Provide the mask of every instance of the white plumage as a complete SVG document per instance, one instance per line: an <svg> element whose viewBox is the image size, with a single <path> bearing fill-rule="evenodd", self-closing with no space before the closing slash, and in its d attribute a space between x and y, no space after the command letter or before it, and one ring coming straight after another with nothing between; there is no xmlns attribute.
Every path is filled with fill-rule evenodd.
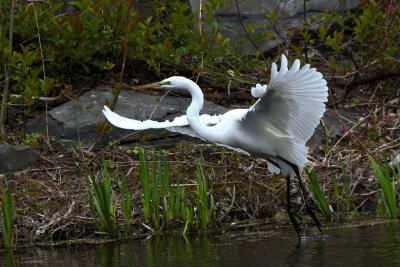
<svg viewBox="0 0 400 267"><path fill-rule="evenodd" d="M192 102L187 114L176 118L172 121L159 122L150 120L142 121L126 118L114 113L105 105L103 112L111 124L120 128L136 130L141 130L155 128L164 128L170 131L177 132L204 139L235 150L272 161L275 165L268 162L268 169L273 173L279 173L280 168L285 175L296 175L291 167L275 156L279 156L298 166L300 173L306 164L307 150L305 144L312 134L324 112L328 94L326 83L321 74L307 64L300 68L300 61L296 60L289 70L286 57L282 54L281 67L278 72L276 63L272 64L270 81L268 86L258 84L250 90L253 96L259 98L255 104L248 109L236 109L221 115L198 114L203 104L203 96L200 88L191 80L177 76L166 79L157 86L161 88L171 88L188 90L192 95ZM194 128L188 119L189 114L193 114L192 122L197 125ZM201 128L197 132L195 128Z"/></svg>
<svg viewBox="0 0 400 267"><path fill-rule="evenodd" d="M259 99L248 109L237 109L229 111L222 115L198 115L203 106L203 93L197 84L187 78L176 76L168 78L158 83L140 87L143 88L166 88L188 90L192 97L192 101L185 115L176 118L172 121L158 122L149 120L141 121L122 117L115 113L105 106L103 112L111 124L124 129L141 130L153 128L162 128L200 138L247 154L266 159L269 171L273 173L283 172L287 178L287 186L290 187L290 176L297 176L304 196L306 193L302 185L300 174L306 163L307 151L306 143L313 133L319 122L324 112L328 94L328 89L321 73L307 64L300 68L300 61L296 59L289 70L286 56L282 55L281 60L281 66L279 72L276 63L272 64L270 81L268 86L258 84L250 90L252 95ZM298 235L300 229L288 201L288 213ZM307 209L321 231L319 223L305 197ZM288 199L290 199L290 190L288 190Z"/></svg>

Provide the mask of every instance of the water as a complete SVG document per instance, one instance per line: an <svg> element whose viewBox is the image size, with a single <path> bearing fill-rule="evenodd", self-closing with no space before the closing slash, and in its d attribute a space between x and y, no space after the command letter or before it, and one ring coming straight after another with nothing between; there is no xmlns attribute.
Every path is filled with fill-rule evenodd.
<svg viewBox="0 0 400 267"><path fill-rule="evenodd" d="M248 233L240 232L233 232L217 237L205 236L186 240L182 237L152 237L146 240L136 240L128 242L110 243L91 245L69 245L49 247L37 247L17 250L13 255L0 252L0 266L94 266L177 266L224 266L228 267L243 266L358 266L400 266L400 225L395 223L344 228L344 229L329 230L327 235L304 239L299 242L291 229L274 233L258 231Z"/></svg>

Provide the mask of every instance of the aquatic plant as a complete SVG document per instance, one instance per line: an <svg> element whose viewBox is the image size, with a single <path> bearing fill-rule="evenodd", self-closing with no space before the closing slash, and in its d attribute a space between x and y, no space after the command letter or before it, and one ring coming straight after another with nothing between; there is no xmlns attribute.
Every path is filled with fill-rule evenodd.
<svg viewBox="0 0 400 267"><path fill-rule="evenodd" d="M14 234L13 230L14 222L14 206L9 183L6 180L6 192L3 192L2 199L2 204L0 220L3 232L4 246L6 250L12 250L14 246Z"/></svg>
<svg viewBox="0 0 400 267"><path fill-rule="evenodd" d="M206 184L206 180L201 166L200 164L197 164L196 170L197 184L197 190L196 194L198 195L197 205L198 215L203 230L207 230L207 226L212 219L215 219L215 205L213 196L210 193L210 200L211 202L209 207L208 202L208 193ZM213 170L211 167L211 171L213 175Z"/></svg>
<svg viewBox="0 0 400 267"><path fill-rule="evenodd" d="M330 220L332 218L332 214L327 200L325 196L325 192L323 192L320 188L317 178L315 170L315 168L312 168L310 172L306 170L306 174L310 182L313 195L319 208L322 212L326 220Z"/></svg>
<svg viewBox="0 0 400 267"><path fill-rule="evenodd" d="M162 226L168 223L180 220L180 203L182 195L182 190L179 184L179 170L177 173L177 179L176 190L172 186L169 165L164 154L160 152L162 160L161 164L157 164L156 155L156 151L153 151L152 156L152 161L151 180L150 177L150 172L148 160L147 161L148 155L145 149L139 148L140 170L140 182L143 192L143 204L146 223L152 222L156 230L160 230ZM162 205L162 213L159 212Z"/></svg>
<svg viewBox="0 0 400 267"><path fill-rule="evenodd" d="M194 227L202 228L204 231L212 220L217 221L215 207L214 198L207 188L206 181L201 165L196 165L196 177L195 190L186 194L180 184L180 175L178 169L176 173L176 184L173 184L169 164L165 156L163 151L158 152L162 160L157 164L156 151L152 152L152 162L150 165L147 159L148 155L145 149L139 148L140 170L140 181L143 191L143 204L146 222L151 224L157 232L169 225L184 222L183 234ZM231 206L221 217L221 220L229 212L233 205L234 197ZM211 167L211 177L214 177L214 171ZM152 169L148 168L152 164Z"/></svg>
<svg viewBox="0 0 400 267"><path fill-rule="evenodd" d="M399 213L398 212L397 202L396 195L396 187L394 182L392 182L390 171L391 171L387 161L386 156L383 170L379 165L369 154L368 157L372 164L380 187L382 191L383 197L383 202L386 212L387 216L391 219L397 218ZM399 164L397 164L397 169L399 169Z"/></svg>
<svg viewBox="0 0 400 267"><path fill-rule="evenodd" d="M183 235L185 235L188 230L192 228L193 224L194 226L196 222L195 219L195 211L194 207L195 207L188 199L185 195L183 191L182 194L182 199L181 206L182 214L182 218L185 224L182 234Z"/></svg>
<svg viewBox="0 0 400 267"><path fill-rule="evenodd" d="M169 165L164 154L165 153L161 153L163 167L161 171L161 198L163 202L163 215L164 223L167 223L168 220L172 222L180 220L180 204L182 197L182 189L180 185L179 169L177 169L176 179L176 183L173 187L172 185Z"/></svg>
<svg viewBox="0 0 400 267"><path fill-rule="evenodd" d="M131 222L133 214L132 201L132 195L129 191L127 185L126 178L123 174L121 177L120 184L121 192L122 212L122 219L124 234L126 238L130 233L131 231Z"/></svg>
<svg viewBox="0 0 400 267"><path fill-rule="evenodd" d="M93 176L89 176L87 180L89 189L90 204L93 218L96 225L99 231L108 232L109 236L114 238L118 236L118 231L117 222L115 214L112 200L111 185L111 181L110 176L107 169L106 163L103 159L103 166L101 174L102 178L97 181Z"/></svg>
<svg viewBox="0 0 400 267"><path fill-rule="evenodd" d="M160 168L156 166L157 163L156 158L156 153L157 152L153 151L153 163L152 176L153 180L151 186L151 194L152 206L154 214L153 217L153 221L154 225L157 230L160 228L160 207L159 209L160 204L159 183L159 170Z"/></svg>
<svg viewBox="0 0 400 267"><path fill-rule="evenodd" d="M147 153L145 149L139 148L140 173L140 183L142 187L143 193L143 206L145 218L145 222L148 223L151 215L150 205L151 203L151 193L150 189L149 170L148 161L147 157Z"/></svg>

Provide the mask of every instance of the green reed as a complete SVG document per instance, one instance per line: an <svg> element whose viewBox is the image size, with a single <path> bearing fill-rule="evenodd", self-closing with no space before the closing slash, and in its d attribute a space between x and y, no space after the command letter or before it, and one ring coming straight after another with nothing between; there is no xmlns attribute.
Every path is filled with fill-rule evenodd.
<svg viewBox="0 0 400 267"><path fill-rule="evenodd" d="M147 153L145 149L139 148L140 171L140 183L142 187L143 193L143 206L145 218L146 223L148 223L150 219L151 213L151 195L150 186L149 171L149 167L148 162Z"/></svg>
<svg viewBox="0 0 400 267"><path fill-rule="evenodd" d="M206 184L206 180L201 166L202 165L198 164L196 169L197 185L197 193L199 200L197 200L197 204L198 216L200 221L201 227L205 230L207 229L207 225L209 224L212 219L215 219L215 205L214 200L212 194L210 194L210 199L211 203L209 208L208 201L208 193ZM213 174L213 169L212 172Z"/></svg>
<svg viewBox="0 0 400 267"><path fill-rule="evenodd" d="M182 218L185 223L184 229L182 233L182 235L185 235L187 231L191 229L194 224L196 223L195 218L195 211L194 206L185 195L183 191L182 194L182 199L181 206L182 214Z"/></svg>
<svg viewBox="0 0 400 267"><path fill-rule="evenodd" d="M9 183L6 180L6 192L3 192L2 199L2 204L0 220L3 232L4 246L6 250L12 250L14 246L14 234L13 230L14 224L14 207L13 200L11 195L11 191Z"/></svg>
<svg viewBox="0 0 400 267"><path fill-rule="evenodd" d="M183 235L194 226L201 228L205 231L209 223L216 218L214 198L207 189L205 176L200 165L197 165L196 172L196 190L186 195L180 183L180 175L178 169L176 175L176 184L173 184L169 164L163 152L159 152L159 157L161 160L157 162L156 152L152 152L152 162L148 163L148 155L145 149L139 149L140 169L140 181L143 191L143 204L146 221L158 232L168 226L184 223ZM211 175L213 176L213 169L211 169Z"/></svg>
<svg viewBox="0 0 400 267"><path fill-rule="evenodd" d="M311 189L317 204L319 208L322 212L326 220L330 220L332 218L332 214L327 200L325 196L325 192L323 192L320 188L317 178L316 173L314 168L313 167L310 173L306 169L306 173L311 185Z"/></svg>
<svg viewBox="0 0 400 267"><path fill-rule="evenodd" d="M121 192L122 212L122 219L124 234L126 238L131 232L131 221L133 216L132 199L132 195L129 191L127 186L126 177L122 175L121 177L120 184Z"/></svg>
<svg viewBox="0 0 400 267"><path fill-rule="evenodd" d="M88 180L90 204L94 221L99 231L107 232L112 238L118 237L118 231L117 222L115 214L112 200L111 187L111 181L110 176L107 169L106 163L103 159L102 179L97 181L94 177L89 176Z"/></svg>
<svg viewBox="0 0 400 267"><path fill-rule="evenodd" d="M387 216L391 219L397 218L399 214L398 211L396 192L396 187L394 182L391 177L391 170L388 164L386 157L385 158L385 163L382 169L377 162L369 155L368 156L372 164L380 187L382 191L383 197L383 202L386 212ZM397 169L400 170L400 168L397 163Z"/></svg>
<svg viewBox="0 0 400 267"><path fill-rule="evenodd" d="M161 163L157 163L155 150L152 154L152 168L150 171L148 160L147 161L148 155L145 149L140 149L139 155L140 163L140 181L143 191L143 202L145 218L147 223L151 222L157 231L164 227L167 223L173 223L180 220L180 204L182 196L182 189L179 184L179 171L177 171L177 181L176 188L173 187L169 165L164 154L160 151ZM160 214L160 209L162 210Z"/></svg>

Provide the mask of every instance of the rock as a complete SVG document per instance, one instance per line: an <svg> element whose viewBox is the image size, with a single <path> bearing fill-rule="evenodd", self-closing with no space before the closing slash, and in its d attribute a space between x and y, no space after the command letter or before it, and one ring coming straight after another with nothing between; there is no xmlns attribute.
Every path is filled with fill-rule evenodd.
<svg viewBox="0 0 400 267"><path fill-rule="evenodd" d="M324 114L323 118L329 138L335 140L343 135L346 131L339 121L327 110ZM341 109L337 109L333 111L340 119L346 126L349 129L354 126L354 124L358 122L358 117L361 115L360 112L354 109L347 109L345 110ZM310 138L311 142L322 144L326 144L325 128L320 124L316 129L312 137Z"/></svg>
<svg viewBox="0 0 400 267"><path fill-rule="evenodd" d="M49 134L61 142L88 145L92 144L98 135L98 122L105 122L105 117L101 111L107 99L111 103L113 98L110 92L110 88L103 87L88 92L82 95L78 101L73 100L51 110L48 114L48 122ZM186 98L166 96L162 101L158 101L160 97L156 96L140 94L133 92L123 91L120 95L115 111L122 116L142 120L150 119L159 121L172 120L177 116L184 114L192 99ZM172 145L181 141L183 135L155 129L135 132L130 130L125 130L118 128L113 128L112 133L105 133L99 143L99 146L107 146L111 140L122 138L121 143L129 143L142 141L145 136L148 144L165 145L167 136L169 141ZM45 129L45 115L42 116L28 123L25 128L26 132L30 133L37 132L42 133ZM229 109L216 105L210 102L205 101L202 112L210 114L222 114L229 110Z"/></svg>
<svg viewBox="0 0 400 267"><path fill-rule="evenodd" d="M36 153L28 146L18 146L6 144L0 144L0 173L12 172L27 168L32 163L36 162L38 157Z"/></svg>
<svg viewBox="0 0 400 267"><path fill-rule="evenodd" d="M278 19L284 10L289 12L289 15L284 14L283 19L284 27L295 28L301 26L304 22L304 9L303 5L304 1L292 0L287 1L277 0L255 0L251 1L238 1L240 12L245 28L250 22L255 30L254 34L262 34L267 31L271 31L280 35L280 25L274 25L267 17L271 11L276 12ZM219 17L218 21L221 34L225 37L230 38L231 41L242 40L248 40L242 26L235 6L232 8L225 8L221 11L216 11ZM343 14L347 10L357 7L360 3L358 0L311 0L306 2L305 14L308 20L313 16L321 16L323 12L337 10L339 14ZM252 39L263 52L275 47L282 42L282 38L278 36L275 40L264 38L258 40ZM197 19L198 18L199 4L199 0L189 0L191 9ZM250 54L258 50L249 42L242 44L242 50ZM319 25L312 25L311 28L317 27ZM206 1L203 1L204 6ZM232 5L236 4L233 1Z"/></svg>
<svg viewBox="0 0 400 267"><path fill-rule="evenodd" d="M78 101L73 100L51 110L48 114L48 122L49 134L56 137L58 141L65 143L81 144L85 146L91 145L98 136L98 122L105 122L105 118L101 111L106 100L110 103L113 98L110 92L110 88L101 87L83 94ZM192 99L188 98L166 96L161 102L158 96L139 94L128 91L123 91L120 95L115 111L122 116L142 120L150 119L159 121L172 120L176 117L184 114ZM97 146L103 147L109 144L111 140L120 139L120 144L128 144L146 141L146 144L163 146L176 144L185 139L192 140L192 137L170 132L163 129L155 129L143 131L132 131L113 127L112 132L104 134ZM329 138L336 138L342 136L344 130L341 124L326 110L323 118L327 129ZM353 125L352 121L357 121L358 111L354 110L334 110L339 117L348 119L341 119L346 125L350 129ZM31 133L37 132L40 133L45 130L45 115L42 116L28 123L25 128L26 132ZM215 114L222 114L231 109L229 109L206 101L203 108L202 113ZM311 142L319 144L325 143L325 130L320 124L311 139Z"/></svg>

